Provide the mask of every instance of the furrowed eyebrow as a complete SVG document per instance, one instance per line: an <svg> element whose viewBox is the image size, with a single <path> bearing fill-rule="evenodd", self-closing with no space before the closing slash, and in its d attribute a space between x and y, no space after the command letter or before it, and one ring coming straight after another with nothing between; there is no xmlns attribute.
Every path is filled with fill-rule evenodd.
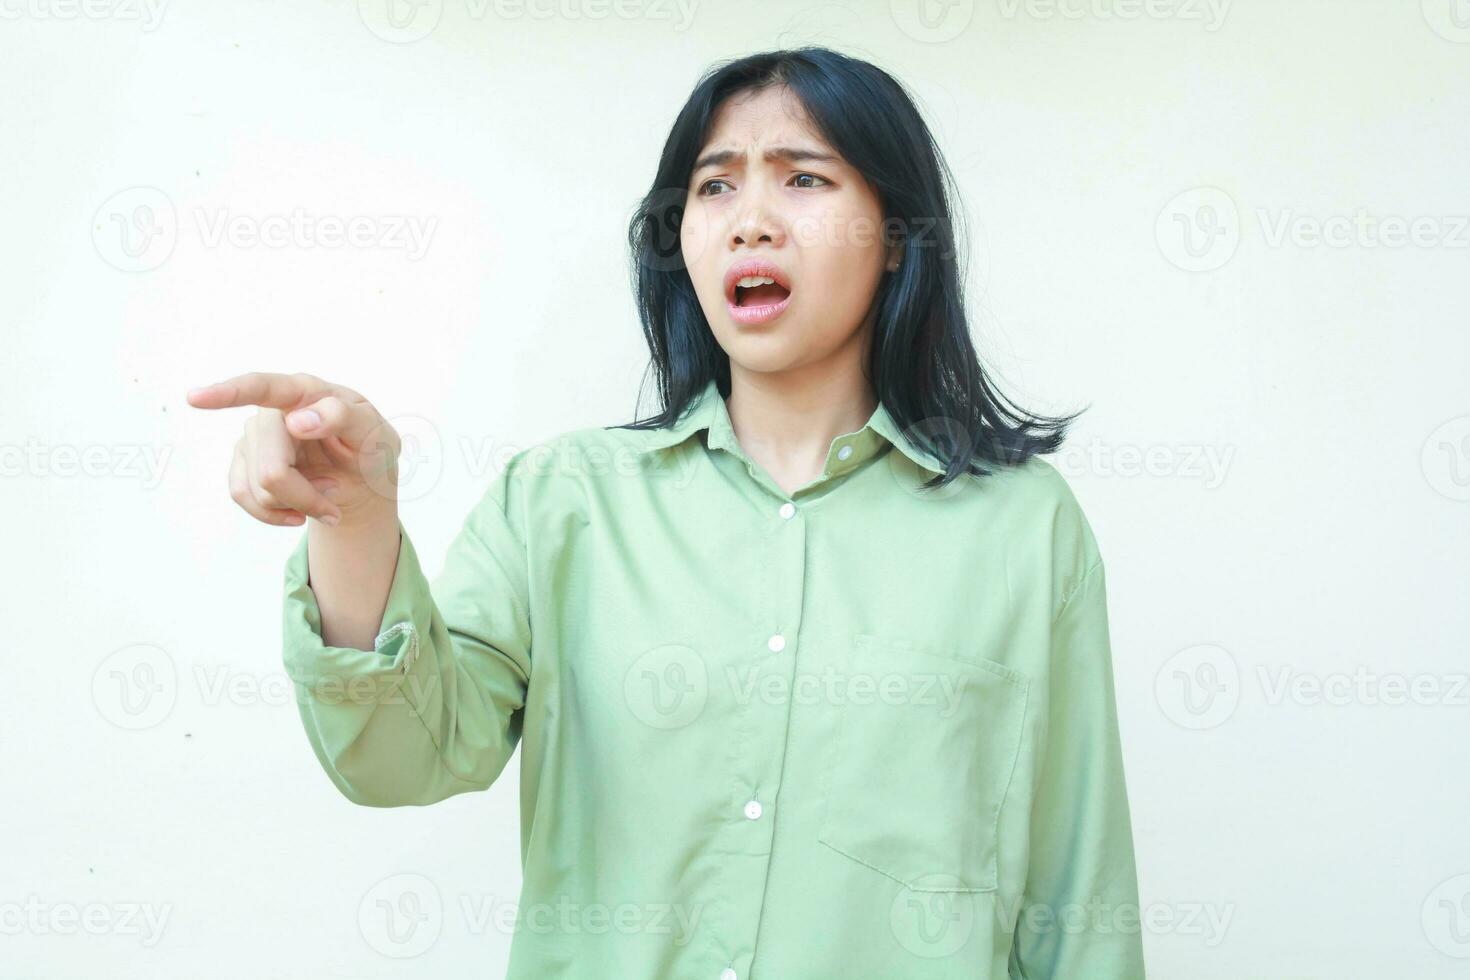
<svg viewBox="0 0 1470 980"><path fill-rule="evenodd" d="M762 155L766 162L786 161L791 163L812 162L837 162L837 157L811 148L777 146L767 149ZM690 173L696 173L708 167L717 167L746 159L745 151L727 150L720 150L708 153L698 159Z"/></svg>

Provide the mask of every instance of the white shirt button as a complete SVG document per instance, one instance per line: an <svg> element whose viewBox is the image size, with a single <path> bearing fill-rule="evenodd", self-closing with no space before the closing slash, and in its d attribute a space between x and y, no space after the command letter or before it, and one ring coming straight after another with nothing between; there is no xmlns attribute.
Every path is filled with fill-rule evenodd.
<svg viewBox="0 0 1470 980"><path fill-rule="evenodd" d="M794 504L790 502L785 502L779 509L780 516L784 519L790 519L796 512L796 508Z"/></svg>
<svg viewBox="0 0 1470 980"><path fill-rule="evenodd" d="M737 980L737 972L732 968L725 968L720 975L720 980Z"/></svg>
<svg viewBox="0 0 1470 980"><path fill-rule="evenodd" d="M778 633L771 636L768 641L768 649L774 652L779 652L783 650L786 642L784 636Z"/></svg>
<svg viewBox="0 0 1470 980"><path fill-rule="evenodd" d="M762 805L756 800L751 800L744 805L744 814L748 819L755 820L761 816L762 812Z"/></svg>
<svg viewBox="0 0 1470 980"><path fill-rule="evenodd" d="M852 447L849 445L844 445L838 451L837 455L839 460L846 460L852 454Z"/></svg>

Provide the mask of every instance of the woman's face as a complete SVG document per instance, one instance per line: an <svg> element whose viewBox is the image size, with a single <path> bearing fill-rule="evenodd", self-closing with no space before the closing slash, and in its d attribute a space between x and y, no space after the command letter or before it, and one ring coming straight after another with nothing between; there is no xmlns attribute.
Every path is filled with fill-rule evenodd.
<svg viewBox="0 0 1470 980"><path fill-rule="evenodd" d="M700 150L690 179L681 231L683 257L702 308L716 338L733 363L752 371L775 372L814 364L845 350L859 356L871 326L870 305L887 262L897 260L898 248L884 248L881 202L863 177L810 129L800 105L787 88L772 87L755 94L735 94L718 110L708 143ZM776 284L736 288L741 272L763 273L777 280Z"/></svg>

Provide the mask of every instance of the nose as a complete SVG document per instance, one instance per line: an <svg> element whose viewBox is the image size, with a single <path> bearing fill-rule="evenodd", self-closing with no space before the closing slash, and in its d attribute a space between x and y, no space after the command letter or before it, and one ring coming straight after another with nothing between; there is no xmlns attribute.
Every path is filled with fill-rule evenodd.
<svg viewBox="0 0 1470 980"><path fill-rule="evenodd" d="M768 197L757 187L751 186L742 191L741 205L734 215L730 238L731 247L755 244L765 244L779 247L785 243L786 233L784 221L771 205ZM759 184L752 180L751 185Z"/></svg>

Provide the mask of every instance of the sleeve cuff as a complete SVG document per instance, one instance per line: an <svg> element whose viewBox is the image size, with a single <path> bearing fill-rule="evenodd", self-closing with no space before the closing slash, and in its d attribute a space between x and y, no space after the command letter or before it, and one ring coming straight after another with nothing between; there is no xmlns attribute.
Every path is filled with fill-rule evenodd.
<svg viewBox="0 0 1470 980"><path fill-rule="evenodd" d="M416 665L422 641L428 634L433 607L429 587L408 534L400 519L398 526L400 542L395 571L373 650L326 645L321 636L321 611L309 583L308 534L304 530L286 563L283 650L284 666L289 677L321 701L366 703L377 702L399 687Z"/></svg>

